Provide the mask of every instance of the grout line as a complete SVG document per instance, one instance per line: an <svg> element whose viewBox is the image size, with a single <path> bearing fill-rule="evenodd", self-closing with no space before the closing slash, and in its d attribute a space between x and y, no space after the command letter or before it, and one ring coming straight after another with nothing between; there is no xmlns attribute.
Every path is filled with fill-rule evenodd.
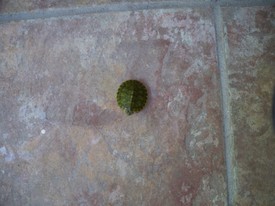
<svg viewBox="0 0 275 206"><path fill-rule="evenodd" d="M260 6L270 6L275 5L275 0L243 0L239 1L233 0L220 0L218 4L219 5L222 7L243 7Z"/></svg>
<svg viewBox="0 0 275 206"><path fill-rule="evenodd" d="M224 137L225 157L226 166L227 180L227 200L228 206L233 206L235 189L234 186L235 185L233 171L233 137L231 127L230 107L229 102L229 98L228 87L229 83L226 62L226 56L225 52L226 52L225 46L226 39L224 36L223 22L222 15L221 7L218 5L214 7L215 28L217 48L218 67L220 71L220 76L221 96L222 100L223 122Z"/></svg>
<svg viewBox="0 0 275 206"><path fill-rule="evenodd" d="M182 2L172 1L170 2L156 2L148 3L150 2L134 3L126 3L104 4L100 5L88 6L69 8L51 8L43 10L38 10L27 12L18 12L12 13L0 14L0 23L6 22L23 20L38 19L42 19L54 17L61 17L79 15L84 14L101 13L116 12L131 11L146 10L161 9L184 8L197 8L201 7L203 8L207 6L211 6L211 2L193 3L195 2Z"/></svg>
<svg viewBox="0 0 275 206"><path fill-rule="evenodd" d="M210 0L205 2L201 1L197 2L181 1L171 1L153 2L149 2L123 3L103 4L99 5L87 6L68 8L56 8L42 9L31 11L16 12L0 14L0 23L14 21L36 19L42 19L54 17L61 17L78 15L85 14L99 13L118 12L127 11L150 10L155 9L190 8L196 8L214 6L256 6L275 5L275 0L251 0L233 1L223 0L215 2L215 0Z"/></svg>

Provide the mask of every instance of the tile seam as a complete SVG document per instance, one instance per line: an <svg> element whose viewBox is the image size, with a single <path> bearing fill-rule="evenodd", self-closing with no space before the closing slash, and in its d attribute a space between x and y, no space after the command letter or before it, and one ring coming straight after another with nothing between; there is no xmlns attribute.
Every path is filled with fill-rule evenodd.
<svg viewBox="0 0 275 206"><path fill-rule="evenodd" d="M226 62L225 49L224 44L226 40L224 36L223 23L221 7L219 5L215 5L213 9L214 11L215 26L216 40L216 45L218 65L219 70L220 74L220 85L221 89L220 92L222 104L223 121L224 141L225 153L224 153L226 165L227 187L227 202L228 206L233 206L234 190L233 162L233 150L232 152L233 144L233 137L231 127L230 107L229 102L229 98L228 87L229 83Z"/></svg>
<svg viewBox="0 0 275 206"><path fill-rule="evenodd" d="M177 2L174 1L170 2L156 2L148 3L150 2L138 3L128 3L106 4L100 5L88 6L69 8L55 8L43 10L38 10L27 12L18 12L12 13L0 14L0 23L23 20L42 19L50 18L55 17L62 17L78 15L93 14L98 13L121 12L133 11L146 10L165 9L188 8L199 8L199 7L203 8L207 6L209 7L213 4L210 2L204 2L200 3L190 2L191 3L183 2Z"/></svg>
<svg viewBox="0 0 275 206"><path fill-rule="evenodd" d="M220 0L217 5L220 5L222 7L244 7L261 6L268 6L275 5L275 0L248 0L236 1Z"/></svg>
<svg viewBox="0 0 275 206"><path fill-rule="evenodd" d="M43 19L55 17L64 17L69 16L99 13L118 12L129 11L148 10L159 9L192 8L197 8L209 6L225 6L223 7L232 6L260 6L271 5L275 4L275 0L267 0L263 1L259 0L246 0L242 1L216 1L198 2L176 1L151 2L127 3L121 3L107 4L88 6L77 7L67 8L51 8L43 10L42 9L38 10L30 11L16 12L0 14L0 23L14 21L24 20L39 19Z"/></svg>

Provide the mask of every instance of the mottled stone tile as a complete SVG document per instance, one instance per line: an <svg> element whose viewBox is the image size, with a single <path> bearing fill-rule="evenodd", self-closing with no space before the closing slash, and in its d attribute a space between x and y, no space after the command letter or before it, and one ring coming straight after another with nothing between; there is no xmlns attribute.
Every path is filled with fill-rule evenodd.
<svg viewBox="0 0 275 206"><path fill-rule="evenodd" d="M1 0L0 3L0 13L21 12L26 12L36 10L42 10L56 8L75 8L80 7L95 6L99 5L128 3L129 4L134 3L132 4L144 3L142 4L150 3L154 3L169 2L174 0L75 0L77 1L69 0L65 0L67 1L61 0L26 0L22 1L18 0ZM212 0L180 0L179 3L183 2L190 3L210 2Z"/></svg>
<svg viewBox="0 0 275 206"><path fill-rule="evenodd" d="M199 9L167 10L113 13L13 22L0 25L0 113L1 117L0 128L1 132L0 141L0 203L6 205L150 205L186 205L226 205L226 189L221 110L220 104L219 75L217 67L215 48L215 39L212 12L209 8ZM149 94L148 103L143 111L128 117L117 105L115 97L117 89L121 83L128 79L138 79L146 85Z"/></svg>
<svg viewBox="0 0 275 206"><path fill-rule="evenodd" d="M235 195L234 200L236 205L275 205L275 175L274 171L275 157L275 143L274 139L275 135L272 131L271 114L272 93L275 79L275 25L274 21L275 17L275 11L274 7L256 7L252 8L223 8L226 32L228 40L226 55L229 79L229 89L230 105L234 143L234 159Z"/></svg>

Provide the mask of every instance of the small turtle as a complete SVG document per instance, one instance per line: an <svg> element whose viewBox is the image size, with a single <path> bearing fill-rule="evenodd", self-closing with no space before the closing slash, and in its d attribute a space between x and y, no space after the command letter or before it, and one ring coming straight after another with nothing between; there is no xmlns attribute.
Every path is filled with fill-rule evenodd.
<svg viewBox="0 0 275 206"><path fill-rule="evenodd" d="M117 94L117 102L120 108L125 111L128 115L138 112L143 109L146 103L147 99L147 91L145 86L140 82L136 80L128 80L124 82L123 82L118 89Z"/></svg>

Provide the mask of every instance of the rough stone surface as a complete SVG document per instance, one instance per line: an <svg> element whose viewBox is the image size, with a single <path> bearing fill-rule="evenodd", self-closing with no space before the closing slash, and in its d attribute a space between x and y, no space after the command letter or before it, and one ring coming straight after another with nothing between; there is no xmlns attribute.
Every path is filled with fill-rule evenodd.
<svg viewBox="0 0 275 206"><path fill-rule="evenodd" d="M215 48L215 35L211 8L197 9L169 10L111 13L15 22L0 25L0 169L0 205L50 205L54 206L67 205L135 205L139 206L180 205L214 205L221 206L226 205L226 189L221 110L219 95L219 75L217 67ZM149 95L147 107L139 113L129 117L117 106L115 97L118 86L127 79L136 79L142 81L148 89Z"/></svg>
<svg viewBox="0 0 275 206"><path fill-rule="evenodd" d="M227 62L229 77L229 85L230 103L233 128L234 142L234 155L235 195L236 193L234 205L275 205L275 174L274 170L275 160L275 135L272 131L271 115L271 107L273 86L275 85L275 21L275 7L256 7L254 8L224 8L224 17L226 32L228 37L227 56Z"/></svg>
<svg viewBox="0 0 275 206"><path fill-rule="evenodd" d="M19 12L38 10L42 10L56 8L69 8L80 7L91 6L109 4L130 3L147 3L162 2L167 1L165 2L174 1L172 0L23 0L25 1L19 0L1 0L0 3L0 13ZM180 0L179 2L195 3L204 2L209 2L212 0Z"/></svg>

